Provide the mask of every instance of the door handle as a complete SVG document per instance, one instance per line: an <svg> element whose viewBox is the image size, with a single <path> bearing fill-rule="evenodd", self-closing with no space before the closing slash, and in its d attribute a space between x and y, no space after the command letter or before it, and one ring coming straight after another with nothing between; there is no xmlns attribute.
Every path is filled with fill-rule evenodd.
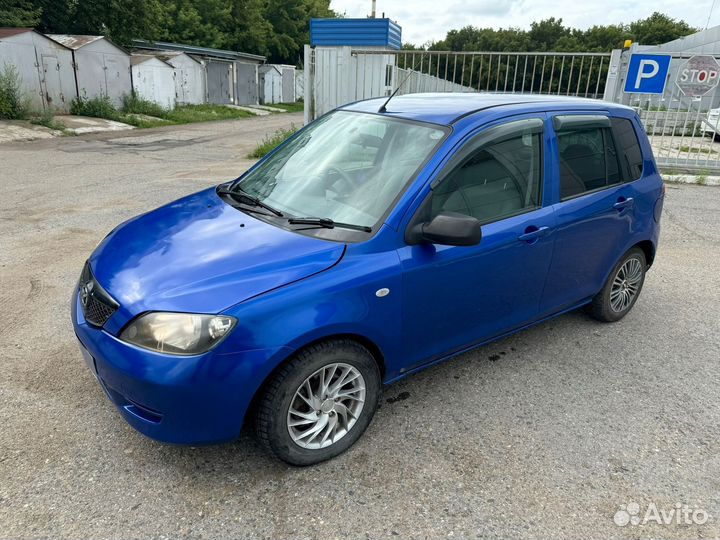
<svg viewBox="0 0 720 540"><path fill-rule="evenodd" d="M527 229L534 229L528 231L525 233L518 236L518 241L532 242L538 239L547 235L550 231L550 227L544 226L539 228L535 228L531 226Z"/></svg>
<svg viewBox="0 0 720 540"><path fill-rule="evenodd" d="M614 205L613 203L613 208L617 210L622 210L626 208L630 207L634 204L634 200L632 197L626 198L621 197Z"/></svg>

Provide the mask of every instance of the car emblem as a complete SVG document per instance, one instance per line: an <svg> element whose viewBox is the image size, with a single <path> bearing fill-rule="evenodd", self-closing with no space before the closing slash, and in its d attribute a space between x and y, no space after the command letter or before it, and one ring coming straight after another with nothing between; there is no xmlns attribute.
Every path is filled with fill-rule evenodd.
<svg viewBox="0 0 720 540"><path fill-rule="evenodd" d="M80 290L80 301L83 306L87 306L87 304L93 289L93 282L88 282L83 284Z"/></svg>

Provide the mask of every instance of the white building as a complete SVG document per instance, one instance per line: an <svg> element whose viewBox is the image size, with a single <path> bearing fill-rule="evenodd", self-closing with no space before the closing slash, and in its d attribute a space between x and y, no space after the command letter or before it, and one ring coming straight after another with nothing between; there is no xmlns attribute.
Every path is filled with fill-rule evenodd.
<svg viewBox="0 0 720 540"><path fill-rule="evenodd" d="M206 102L206 74L204 62L200 59L186 53L180 52L163 52L154 54L175 68L175 85L176 105L195 104L201 104Z"/></svg>
<svg viewBox="0 0 720 540"><path fill-rule="evenodd" d="M49 110L54 113L68 113L73 99L76 95L76 90L72 51L65 46L31 29L21 28L0 28L0 70L6 65L14 66L19 75L21 88L29 100L31 108L37 111Z"/></svg>
<svg viewBox="0 0 720 540"><path fill-rule="evenodd" d="M116 107L122 107L123 96L130 94L132 90L131 81L130 55L123 49L119 47L103 36L49 34L48 37L72 50L75 71L76 91L77 96L84 99L90 99L104 95L109 97Z"/></svg>
<svg viewBox="0 0 720 540"><path fill-rule="evenodd" d="M138 97L154 102L166 109L173 109L175 105L175 69L167 62L155 56L149 55L132 54L131 59L132 81L134 91Z"/></svg>

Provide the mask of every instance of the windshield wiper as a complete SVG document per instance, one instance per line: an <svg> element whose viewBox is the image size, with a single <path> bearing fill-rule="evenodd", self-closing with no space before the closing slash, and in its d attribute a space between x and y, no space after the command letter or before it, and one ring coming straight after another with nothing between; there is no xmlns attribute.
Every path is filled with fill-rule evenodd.
<svg viewBox="0 0 720 540"><path fill-rule="evenodd" d="M244 202L246 204L262 208L270 212L278 217L284 217L284 214L280 211L268 205L258 198L246 192L240 188L235 189L237 190L232 190L225 188L218 188L217 193L221 195L226 195L234 198L240 202Z"/></svg>
<svg viewBox="0 0 720 540"><path fill-rule="evenodd" d="M329 218L316 218L309 217L305 218L288 218L288 224L307 225L316 226L330 229L335 228L343 228L371 233L373 228L367 226L345 223L341 222L337 222Z"/></svg>

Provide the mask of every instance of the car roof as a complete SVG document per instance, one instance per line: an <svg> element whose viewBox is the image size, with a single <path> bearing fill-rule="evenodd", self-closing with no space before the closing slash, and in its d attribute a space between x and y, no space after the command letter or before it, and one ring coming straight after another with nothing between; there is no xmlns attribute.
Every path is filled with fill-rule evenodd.
<svg viewBox="0 0 720 540"><path fill-rule="evenodd" d="M559 106L602 110L623 109L627 111L628 107L605 101L593 99L553 95L533 94L483 93L420 93L395 96L390 101L384 114L395 117L448 125L460 118L485 109L503 107L512 107L515 113L540 111ZM382 97L355 102L339 108L343 110L377 113L388 97Z"/></svg>

